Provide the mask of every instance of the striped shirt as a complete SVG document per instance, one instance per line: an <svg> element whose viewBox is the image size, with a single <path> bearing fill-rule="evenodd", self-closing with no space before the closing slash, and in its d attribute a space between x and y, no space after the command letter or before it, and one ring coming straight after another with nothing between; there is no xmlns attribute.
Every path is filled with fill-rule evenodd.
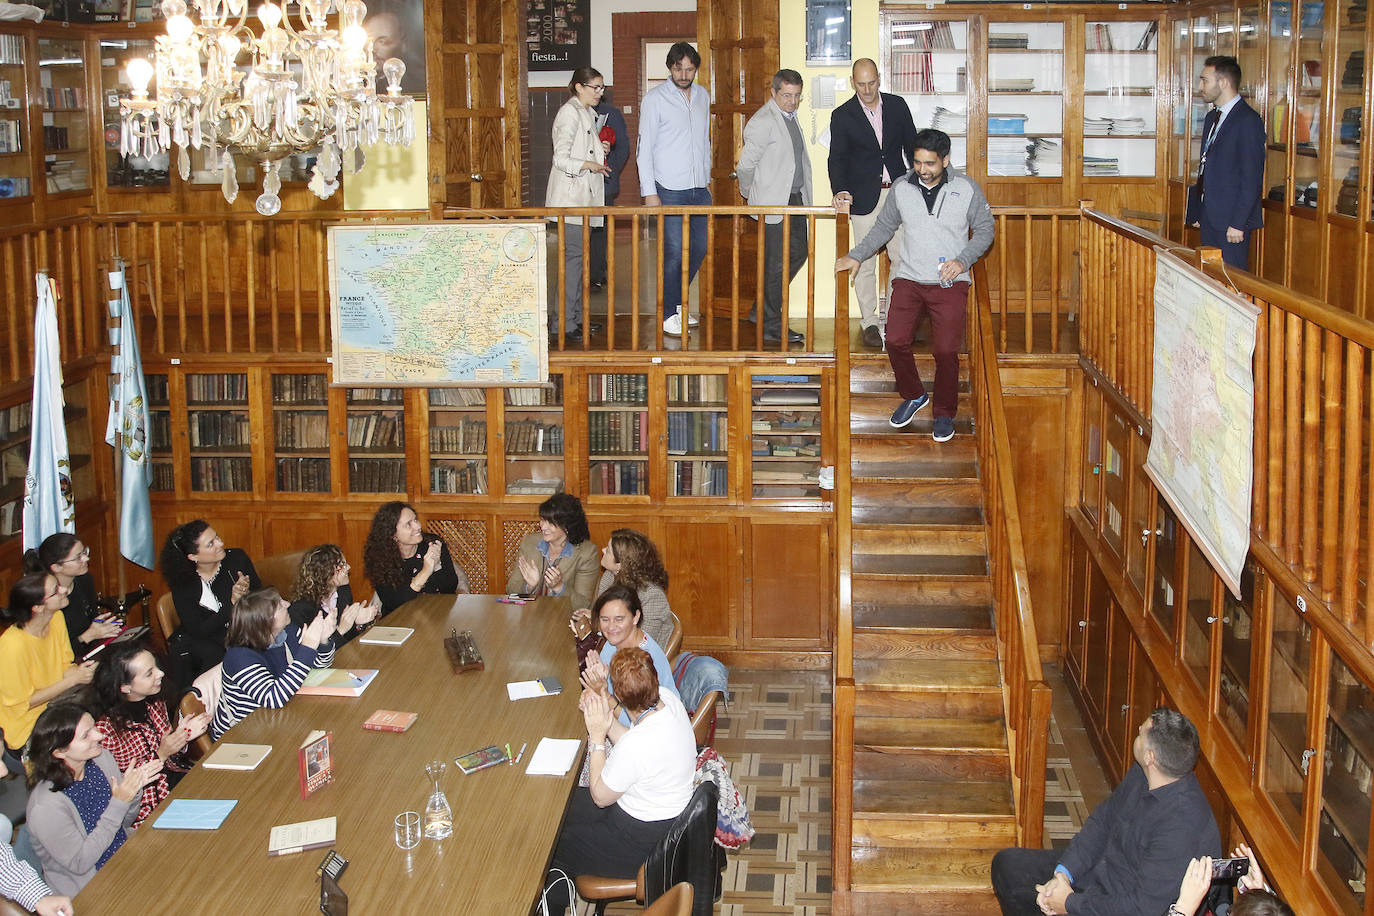
<svg viewBox="0 0 1374 916"><path fill-rule="evenodd" d="M229 648L224 656L222 693L210 728L210 737L216 741L230 728L258 708L279 708L285 705L297 691L312 668L324 668L331 665L335 651L332 638L317 649L300 645L301 627L290 624L283 632L284 639L262 651L240 646Z"/></svg>
<svg viewBox="0 0 1374 916"><path fill-rule="evenodd" d="M52 895L53 891L46 885L35 870L27 863L16 858L10 845L6 843L0 843L0 895L15 901L26 910L35 911L38 903L42 898Z"/></svg>

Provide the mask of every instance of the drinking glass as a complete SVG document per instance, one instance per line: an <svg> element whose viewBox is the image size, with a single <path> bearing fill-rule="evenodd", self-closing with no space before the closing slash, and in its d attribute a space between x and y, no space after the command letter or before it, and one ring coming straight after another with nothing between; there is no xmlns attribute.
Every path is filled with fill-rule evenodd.
<svg viewBox="0 0 1374 916"><path fill-rule="evenodd" d="M395 841L397 846L404 850L409 850L418 846L421 836L419 812L405 811L395 817Z"/></svg>

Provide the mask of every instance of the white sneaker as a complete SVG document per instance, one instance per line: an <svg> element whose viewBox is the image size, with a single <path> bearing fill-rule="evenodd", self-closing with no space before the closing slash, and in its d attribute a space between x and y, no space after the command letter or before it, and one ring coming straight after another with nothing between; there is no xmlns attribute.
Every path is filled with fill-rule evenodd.
<svg viewBox="0 0 1374 916"><path fill-rule="evenodd" d="M665 333L671 336L681 336L683 332L680 313L676 313L663 321L663 328Z"/></svg>
<svg viewBox="0 0 1374 916"><path fill-rule="evenodd" d="M699 320L696 315L688 314L687 318L689 327L697 327L699 324Z"/></svg>

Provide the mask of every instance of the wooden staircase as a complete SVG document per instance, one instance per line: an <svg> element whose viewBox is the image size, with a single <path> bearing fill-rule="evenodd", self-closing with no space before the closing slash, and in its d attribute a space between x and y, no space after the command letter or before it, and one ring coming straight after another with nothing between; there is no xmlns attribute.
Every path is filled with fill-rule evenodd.
<svg viewBox="0 0 1374 916"><path fill-rule="evenodd" d="M962 379L955 439L942 444L931 440L932 413L927 406L906 429L891 429L887 419L899 403L885 354L852 354L850 366L851 498L854 716L850 912L857 914L909 913L978 915L1000 913L990 888L990 860L997 849L1017 843L1001 677L993 617L993 600L978 462L967 379ZM933 359L917 357L923 380L933 380Z"/></svg>

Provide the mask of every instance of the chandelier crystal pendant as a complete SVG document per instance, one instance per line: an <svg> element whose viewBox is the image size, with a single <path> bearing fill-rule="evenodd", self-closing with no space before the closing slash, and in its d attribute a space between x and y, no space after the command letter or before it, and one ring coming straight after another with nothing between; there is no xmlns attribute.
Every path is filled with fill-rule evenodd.
<svg viewBox="0 0 1374 916"><path fill-rule="evenodd" d="M414 138L413 100L399 91L406 64L392 57L381 67L389 88L378 95L373 43L362 24L367 10L362 0L345 0L339 11L339 29L329 28L327 16L335 10L335 0L301 0L298 26L278 3L267 0L256 9L260 34L248 28L246 0L192 0L200 21L190 19L186 0L162 0L167 33L156 38L155 64L136 58L126 65L132 96L121 100L121 155L150 157L176 144L179 173L184 181L190 179L189 147L203 150L208 167L221 172L223 196L231 203L237 198L236 155L259 163L263 171L262 192L256 202L256 210L266 217L280 212L281 162L292 154L316 152L309 188L323 200L336 192L341 166L357 173L364 161L363 147L381 141L407 147ZM156 76L156 95L150 99L148 84ZM237 63L246 54L247 66Z"/></svg>

